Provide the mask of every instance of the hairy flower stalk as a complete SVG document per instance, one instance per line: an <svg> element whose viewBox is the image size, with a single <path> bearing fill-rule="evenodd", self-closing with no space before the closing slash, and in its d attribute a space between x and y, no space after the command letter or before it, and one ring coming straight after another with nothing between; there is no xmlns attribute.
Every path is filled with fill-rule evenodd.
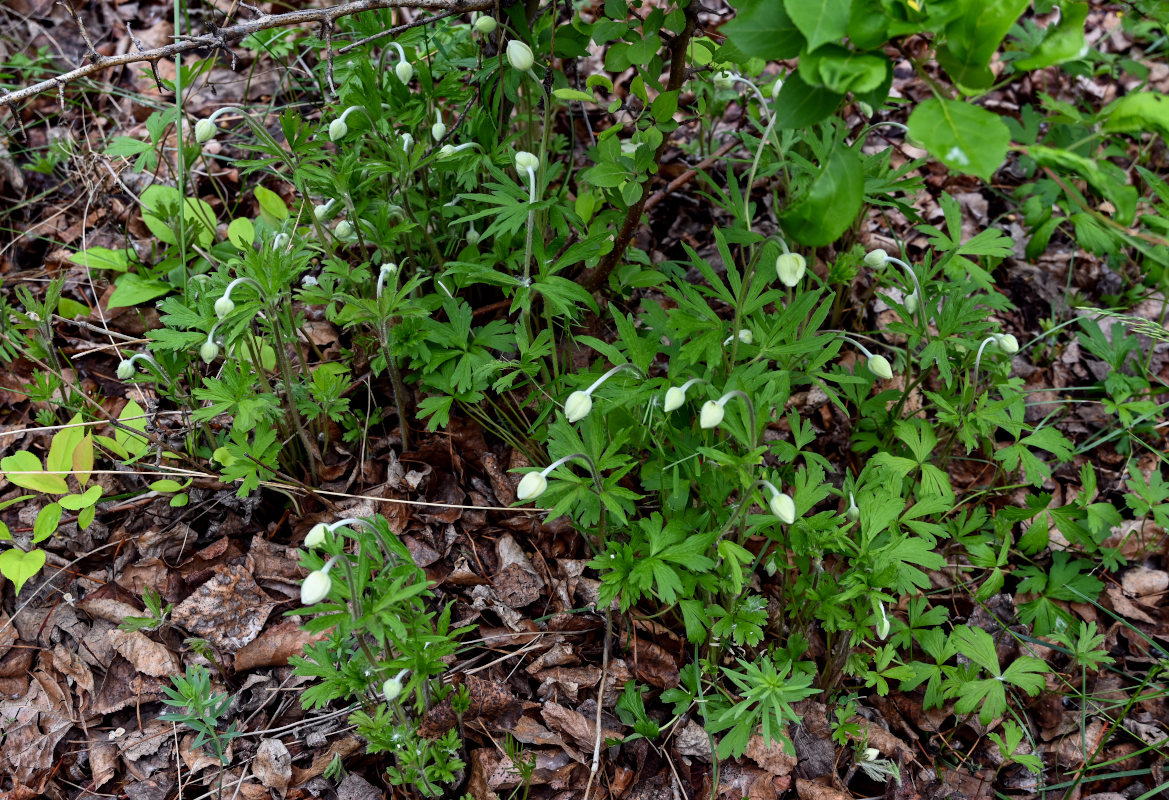
<svg viewBox="0 0 1169 800"><path fill-rule="evenodd" d="M246 283L252 286L263 295L263 287L253 279L245 277L238 277L229 283L225 289L223 295L215 301L214 308L217 317L221 320L233 312L235 308L235 304L231 297L232 293L236 286Z"/></svg>
<svg viewBox="0 0 1169 800"><path fill-rule="evenodd" d="M633 371L643 378L640 370L632 364L625 363L614 367L602 375L585 390L577 390L570 394L565 403L564 410L567 421L571 423L575 423L589 414L592 408L591 394L617 372L628 369Z"/></svg>
<svg viewBox="0 0 1169 800"><path fill-rule="evenodd" d="M842 338L860 350L866 358L866 365L871 372L878 377L885 380L890 380L893 376L892 368L888 359L883 356L878 354L874 354L858 341L846 335L842 334Z"/></svg>
<svg viewBox="0 0 1169 800"><path fill-rule="evenodd" d="M1018 352L1019 346L1017 339L1011 334L992 334L982 341L977 352L972 375L973 379L976 383L981 359L983 352L987 346L993 345L1005 355L1010 356Z"/></svg>
<svg viewBox="0 0 1169 800"><path fill-rule="evenodd" d="M518 151L515 158L515 165L518 173L527 175L529 186L529 206L523 267L523 275L522 284L526 286L530 285L530 264L535 223L535 204L538 200L536 177L536 172L540 164L540 159L532 153L525 151Z"/></svg>
<svg viewBox="0 0 1169 800"><path fill-rule="evenodd" d="M160 376L165 378L166 374L160 365L153 357L148 354L142 353L137 353L121 361L116 370L117 377L122 380L129 380L135 374L134 363L141 361L153 366Z"/></svg>
<svg viewBox="0 0 1169 800"><path fill-rule="evenodd" d="M925 297L917 277L911 266L906 262L891 256L884 249L876 249L867 253L864 259L864 263L871 268L880 268L890 263L900 266L909 278L913 291L906 299L905 305L908 312L912 315L916 309L920 307L921 313L921 323L923 327L923 335L928 334L929 317L925 302Z"/></svg>
<svg viewBox="0 0 1169 800"><path fill-rule="evenodd" d="M457 145L445 144L439 151L438 156L441 159L447 159L455 155L460 152L473 148L479 148L479 144L472 142Z"/></svg>
<svg viewBox="0 0 1169 800"><path fill-rule="evenodd" d="M581 453L575 453L561 458L553 462L542 470L529 472L525 474L519 483L516 490L517 501L524 502L538 498L547 488L547 476L558 467L573 459L581 459L587 463L593 475L597 491L601 491L600 477L593 461L588 455Z"/></svg>

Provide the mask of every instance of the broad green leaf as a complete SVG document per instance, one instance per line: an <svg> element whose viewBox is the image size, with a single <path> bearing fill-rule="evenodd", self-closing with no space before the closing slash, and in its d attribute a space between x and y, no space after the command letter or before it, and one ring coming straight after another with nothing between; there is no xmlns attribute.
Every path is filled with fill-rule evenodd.
<svg viewBox="0 0 1169 800"><path fill-rule="evenodd" d="M848 92L861 93L869 92L881 86L891 68L889 61L883 54L860 53L832 44L820 48L814 52L802 55L799 60L799 74L807 84L826 88L834 93L842 95Z"/></svg>
<svg viewBox="0 0 1169 800"><path fill-rule="evenodd" d="M0 460L0 470L9 481L19 487L45 493L62 494L69 491L64 476L44 474L44 469L39 459L28 451L19 451Z"/></svg>
<svg viewBox="0 0 1169 800"><path fill-rule="evenodd" d="M792 21L807 41L807 51L813 51L824 44L842 39L847 35L851 8L851 0L784 0L783 4ZM774 3L778 5L777 0L764 0Z"/></svg>
<svg viewBox="0 0 1169 800"><path fill-rule="evenodd" d="M62 507L68 510L77 511L94 505L102 495L103 491L101 485L94 485L82 494L71 494L60 498L59 502Z"/></svg>
<svg viewBox="0 0 1169 800"><path fill-rule="evenodd" d="M862 208L864 191L864 178L862 165L853 150L839 145L832 152L818 177L792 201L790 206L780 216L779 221L785 232L792 239L808 246L823 246L834 242L850 227Z"/></svg>
<svg viewBox="0 0 1169 800"><path fill-rule="evenodd" d="M781 129L794 128L805 128L830 116L839 104L842 96L822 87L810 87L797 72L790 75L785 81L776 100L776 127Z"/></svg>
<svg viewBox="0 0 1169 800"><path fill-rule="evenodd" d="M164 282L151 278L142 277L135 273L125 273L115 281L115 288L109 297L108 308L129 307L135 306L157 298L171 291L171 287Z"/></svg>
<svg viewBox="0 0 1169 800"><path fill-rule="evenodd" d="M1155 92L1139 92L1125 96L1102 112L1105 130L1123 132L1144 132L1157 129L1163 137L1169 137L1169 96Z"/></svg>
<svg viewBox="0 0 1169 800"><path fill-rule="evenodd" d="M146 421L144 409L134 401L128 401L119 416L120 425L115 429L115 440L131 455L136 457L144 454L148 448L148 440L145 435ZM132 431L136 431L142 435L135 435Z"/></svg>
<svg viewBox="0 0 1169 800"><path fill-rule="evenodd" d="M1086 53L1084 25L1089 9L1089 3L1077 0L1065 0L1060 7L1060 21L1046 30L1043 40L1029 56L1015 61L1014 66L1021 70L1032 70L1063 63L1080 57Z"/></svg>
<svg viewBox="0 0 1169 800"><path fill-rule="evenodd" d="M229 241L240 250L249 250L252 246L255 240L255 229L253 223L249 220L245 218L237 218L232 220L228 227L227 234Z"/></svg>
<svg viewBox="0 0 1169 800"><path fill-rule="evenodd" d="M176 492L181 490L184 485L172 479L160 479L149 484L149 488L154 491L165 492Z"/></svg>
<svg viewBox="0 0 1169 800"><path fill-rule="evenodd" d="M17 548L12 548L0 554L0 572L14 584L15 593L19 594L24 584L41 570L46 560L46 553L38 548L27 553Z"/></svg>
<svg viewBox="0 0 1169 800"><path fill-rule="evenodd" d="M45 461L45 469L49 472L68 472L72 470L74 452L85 435L85 428L80 426L81 418L78 413L62 428L55 433L51 442L49 452Z"/></svg>
<svg viewBox="0 0 1169 800"><path fill-rule="evenodd" d="M289 218L289 211L283 199L276 193L262 186L257 186L253 191L260 207L262 217L268 222L275 225Z"/></svg>
<svg viewBox="0 0 1169 800"><path fill-rule="evenodd" d="M720 29L736 47L747 56L770 60L782 60L796 57L804 47L804 37L779 0L736 0L736 14L734 18Z"/></svg>
<svg viewBox="0 0 1169 800"><path fill-rule="evenodd" d="M94 463L93 438L92 433L86 433L73 453L72 468L74 476L82 487L88 483Z"/></svg>
<svg viewBox="0 0 1169 800"><path fill-rule="evenodd" d="M89 307L77 301L70 298L61 298L58 303L58 314L64 318L69 319L75 319L87 315L91 312Z"/></svg>
<svg viewBox="0 0 1169 800"><path fill-rule="evenodd" d="M170 507L181 508L186 506L189 502L189 495L184 493L174 495L169 502Z"/></svg>
<svg viewBox="0 0 1169 800"><path fill-rule="evenodd" d="M972 89L985 89L993 84L994 76L989 67L991 59L1011 27L1030 4L1030 0L982 0L968 4L963 15L945 26L945 42L937 51L937 60L956 84Z"/></svg>
<svg viewBox="0 0 1169 800"><path fill-rule="evenodd" d="M96 505L90 505L80 510L77 518L77 522L80 529L85 530L94 521L96 510Z"/></svg>
<svg viewBox="0 0 1169 800"><path fill-rule="evenodd" d="M69 259L73 263L92 269L106 269L124 273L128 268L130 261L130 250L126 249L116 250L95 246L88 248L82 252L72 254Z"/></svg>
<svg viewBox="0 0 1169 800"><path fill-rule="evenodd" d="M961 172L975 175L989 181L1004 160L1010 143L1010 133L1005 123L995 114L965 102L930 98L921 103L910 116L908 122L910 135L925 145L932 155L948 167Z"/></svg>
<svg viewBox="0 0 1169 800"><path fill-rule="evenodd" d="M597 102L595 96L589 93L568 87L553 90L553 95L559 99L570 102L577 101L591 103Z"/></svg>
<svg viewBox="0 0 1169 800"><path fill-rule="evenodd" d="M656 122L660 124L671 120L677 110L678 102L678 91L674 90L661 93L651 104L651 114Z"/></svg>
<svg viewBox="0 0 1169 800"><path fill-rule="evenodd" d="M38 543L52 536L57 530L63 511L63 506L58 503L50 503L43 507L38 514L34 522L32 536L32 543Z"/></svg>
<svg viewBox="0 0 1169 800"><path fill-rule="evenodd" d="M177 232L170 221L176 218L180 200L177 188L156 184L147 188L140 197L143 208L142 216L144 222L154 235L167 244L178 244ZM214 239L215 219L211 205L197 198L187 198L184 204L184 224L198 227L197 241L200 245L206 247L211 245Z"/></svg>

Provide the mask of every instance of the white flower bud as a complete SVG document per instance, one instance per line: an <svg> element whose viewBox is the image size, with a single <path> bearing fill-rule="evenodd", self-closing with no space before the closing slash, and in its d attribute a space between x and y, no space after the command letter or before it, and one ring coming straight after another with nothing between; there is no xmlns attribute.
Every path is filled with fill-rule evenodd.
<svg viewBox="0 0 1169 800"><path fill-rule="evenodd" d="M474 29L479 33L483 35L488 35L492 33L496 30L498 24L496 20L493 16L487 14L483 14L476 19L473 24Z"/></svg>
<svg viewBox="0 0 1169 800"><path fill-rule="evenodd" d="M353 236L354 230L352 225L348 220L343 220L334 228L334 233L339 239L346 240Z"/></svg>
<svg viewBox="0 0 1169 800"><path fill-rule="evenodd" d="M414 76L414 69L410 61L400 60L394 68L395 73L400 81L404 84L408 84Z"/></svg>
<svg viewBox="0 0 1169 800"><path fill-rule="evenodd" d="M915 315L919 306L919 298L916 290L903 298L906 311L911 315Z"/></svg>
<svg viewBox="0 0 1169 800"><path fill-rule="evenodd" d="M875 761L880 755L880 751L876 748L870 748L865 749L862 756L864 761L869 762Z"/></svg>
<svg viewBox="0 0 1169 800"><path fill-rule="evenodd" d="M664 412L670 412L680 407L684 404L686 395L685 391L680 387L673 386L666 390L663 405Z"/></svg>
<svg viewBox="0 0 1169 800"><path fill-rule="evenodd" d="M738 339L740 343L748 345L753 344L753 332L749 329L741 329L738 333Z"/></svg>
<svg viewBox="0 0 1169 800"><path fill-rule="evenodd" d="M849 505L845 513L846 517L850 522L854 523L858 520L860 515L858 506L856 505L854 496L851 492L849 495Z"/></svg>
<svg viewBox="0 0 1169 800"><path fill-rule="evenodd" d="M327 597L331 589L331 579L327 573L322 570L318 570L310 573L304 581L301 588L301 605L306 606L316 605Z"/></svg>
<svg viewBox="0 0 1169 800"><path fill-rule="evenodd" d="M1019 345L1015 336L1011 334L995 334L994 337L996 345L1000 351L1007 355L1013 355L1019 351Z"/></svg>
<svg viewBox="0 0 1169 800"><path fill-rule="evenodd" d="M796 516L796 508L793 499L788 495L777 491L771 498L768 505L771 511L782 523L791 525L795 520Z"/></svg>
<svg viewBox="0 0 1169 800"><path fill-rule="evenodd" d="M304 546L308 548L316 548L323 544L325 540L327 526L323 523L318 523L311 528L304 540Z"/></svg>
<svg viewBox="0 0 1169 800"><path fill-rule="evenodd" d="M786 287L795 287L806 273L806 259L799 253L784 253L777 257L775 266L778 278Z"/></svg>
<svg viewBox="0 0 1169 800"><path fill-rule="evenodd" d="M438 154L439 158L444 159L448 158L455 153L455 149L453 145L449 144L445 144L440 149Z"/></svg>
<svg viewBox="0 0 1169 800"><path fill-rule="evenodd" d="M517 499L520 501L526 501L540 496L547 489L547 481L545 477L538 472L530 472L524 475L517 487L516 492Z"/></svg>
<svg viewBox="0 0 1169 800"><path fill-rule="evenodd" d="M129 380L134 374L134 368L132 363L128 360L122 360L117 367L116 372L117 377L122 380Z"/></svg>
<svg viewBox="0 0 1169 800"><path fill-rule="evenodd" d="M412 135L409 133L403 133L401 136L401 144L404 151L408 153L412 147L414 141Z"/></svg>
<svg viewBox="0 0 1169 800"><path fill-rule="evenodd" d="M715 401L708 401L701 406L700 415L700 427L704 429L710 429L719 425L722 421L725 415L725 411L724 407Z"/></svg>
<svg viewBox="0 0 1169 800"><path fill-rule="evenodd" d="M204 363L209 364L217 358L219 353L219 347L213 339L207 339L201 347L199 352L200 356Z"/></svg>
<svg viewBox="0 0 1169 800"><path fill-rule="evenodd" d="M437 141L441 140L446 135L447 129L441 118L441 113L436 111L436 122L431 127L431 133L433 138Z"/></svg>
<svg viewBox="0 0 1169 800"><path fill-rule="evenodd" d="M481 240L481 234L471 225L468 230L465 237L468 244L475 245Z"/></svg>
<svg viewBox="0 0 1169 800"><path fill-rule="evenodd" d="M225 295L216 300L214 306L214 311L219 319L223 319L235 310L235 305L229 296Z"/></svg>
<svg viewBox="0 0 1169 800"><path fill-rule="evenodd" d="M329 137L331 141L336 142L344 137L348 131L348 127L344 120L338 118L331 122L328 129Z"/></svg>
<svg viewBox="0 0 1169 800"><path fill-rule="evenodd" d="M721 90L731 89L734 84L735 73L728 71L720 71L715 73L712 80L716 89Z"/></svg>
<svg viewBox="0 0 1169 800"><path fill-rule="evenodd" d="M883 266L888 262L889 257L886 251L882 249L876 249L867 253L864 259L864 263L871 268L878 268Z"/></svg>
<svg viewBox="0 0 1169 800"><path fill-rule="evenodd" d="M565 403L564 410L567 421L573 423L582 419L590 413L593 404L590 395L583 391L578 390L570 394Z"/></svg>
<svg viewBox="0 0 1169 800"><path fill-rule="evenodd" d="M777 99L780 92L784 84L782 79L777 78L772 86L770 94L773 100Z"/></svg>
<svg viewBox="0 0 1169 800"><path fill-rule="evenodd" d="M891 366L889 362L885 357L878 354L874 354L868 358L867 363L868 368L873 374L882 379L888 380L892 378L893 374Z"/></svg>
<svg viewBox="0 0 1169 800"><path fill-rule="evenodd" d="M388 705L392 705L396 699L401 693L403 687L401 682L397 677L387 679L383 684L382 692Z"/></svg>
<svg viewBox="0 0 1169 800"><path fill-rule="evenodd" d="M518 172L526 172L531 169L539 169L539 159L535 154L525 151L518 151L515 157L515 164Z"/></svg>
<svg viewBox="0 0 1169 800"><path fill-rule="evenodd" d="M194 130L196 141L201 144L205 143L214 138L217 132L215 124L209 119L201 119L196 122Z"/></svg>
<svg viewBox="0 0 1169 800"><path fill-rule="evenodd" d="M506 56L509 63L512 67L523 72L530 70L534 63L534 56L532 50L523 42L517 39L512 39L508 44L506 50Z"/></svg>
<svg viewBox="0 0 1169 800"><path fill-rule="evenodd" d="M318 222L325 222L329 217L332 208L336 201L335 199L330 199L327 203L315 205L313 211L314 219Z"/></svg>
<svg viewBox="0 0 1169 800"><path fill-rule="evenodd" d="M891 625L890 621L885 611L883 603L878 602L877 607L880 613L881 618L878 622L875 629L879 639L884 640L889 634Z"/></svg>

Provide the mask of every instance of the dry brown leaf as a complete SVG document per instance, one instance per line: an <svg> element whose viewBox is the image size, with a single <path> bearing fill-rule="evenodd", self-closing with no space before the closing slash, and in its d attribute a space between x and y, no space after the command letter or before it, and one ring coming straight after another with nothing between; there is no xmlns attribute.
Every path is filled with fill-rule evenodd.
<svg viewBox="0 0 1169 800"><path fill-rule="evenodd" d="M167 677L181 671L178 657L165 646L150 639L143 633L136 631L124 631L115 629L108 632L108 638L114 649L140 672L155 677Z"/></svg>
<svg viewBox="0 0 1169 800"><path fill-rule="evenodd" d="M279 739L262 739L258 745L256 753L251 765L253 773L263 786L273 790L279 797L283 797L287 790L291 776L291 756L286 746Z"/></svg>
<svg viewBox="0 0 1169 800"><path fill-rule="evenodd" d="M88 747L92 780L94 790L99 789L115 776L118 751L117 745L112 741L100 739L91 739Z"/></svg>
<svg viewBox="0 0 1169 800"><path fill-rule="evenodd" d="M328 638L327 631L315 634L302 630L295 619L286 619L268 628L254 640L243 646L236 654L234 664L235 672L244 672L261 667L286 666L290 656L300 654L304 645Z"/></svg>
<svg viewBox="0 0 1169 800"><path fill-rule="evenodd" d="M180 742L179 753L188 771L195 774L206 768L220 768L220 760L214 753L210 742L205 742L197 748L193 747L196 737L195 733L188 733L182 737ZM229 741L224 754L227 762L231 763L233 743Z"/></svg>
<svg viewBox="0 0 1169 800"><path fill-rule="evenodd" d="M315 756L310 766L306 770L293 766L290 786L300 786L305 782L321 775L332 762L335 757L345 758L360 750L364 745L357 738L350 736L331 742L327 750Z"/></svg>
<svg viewBox="0 0 1169 800"><path fill-rule="evenodd" d="M232 654L258 636L269 614L276 604L262 591L248 571L242 565L216 565L212 577L176 608L173 613L174 622L196 635L206 639L221 653Z"/></svg>
<svg viewBox="0 0 1169 800"><path fill-rule="evenodd" d="M53 666L58 672L74 681L75 685L92 696L94 689L94 681L92 673L89 668L75 652L67 649L61 644L57 644L50 653Z"/></svg>
<svg viewBox="0 0 1169 800"><path fill-rule="evenodd" d="M1169 586L1169 573L1162 570L1151 569L1139 566L1128 570L1122 578L1122 585L1125 593L1140 601L1144 596L1162 594Z"/></svg>
<svg viewBox="0 0 1169 800"><path fill-rule="evenodd" d="M825 785L816 781L801 780L797 778L794 783L799 800L853 800L851 794Z"/></svg>
<svg viewBox="0 0 1169 800"><path fill-rule="evenodd" d="M571 746L579 748L579 752L569 749L570 754L583 764L586 760L584 753L588 753L590 758L596 743L596 729L595 718L575 711L555 702L546 702L540 710L541 715L549 728L562 734ZM605 739L621 739L624 735L622 729L602 727L602 747Z"/></svg>
<svg viewBox="0 0 1169 800"><path fill-rule="evenodd" d="M746 751L746 756L754 761L771 775L782 777L790 773L797 763L796 757L786 753L782 742L776 741L765 743L762 736L757 734L749 739Z"/></svg>
<svg viewBox="0 0 1169 800"><path fill-rule="evenodd" d="M0 732L3 736L4 745L0 750L0 770L17 782L27 786L36 785L57 762L54 753L55 747L73 726L74 711L69 696L61 685L45 670L37 670L25 696L13 704L0 717Z"/></svg>

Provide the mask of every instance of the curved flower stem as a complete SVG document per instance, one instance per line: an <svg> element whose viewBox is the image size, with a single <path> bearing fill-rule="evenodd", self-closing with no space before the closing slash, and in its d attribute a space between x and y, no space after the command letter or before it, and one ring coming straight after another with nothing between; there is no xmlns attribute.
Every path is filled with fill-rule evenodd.
<svg viewBox="0 0 1169 800"><path fill-rule="evenodd" d="M645 377L641 370L632 363L626 362L610 369L603 374L588 387L583 393L590 396L593 392L613 375L620 371L627 369L634 371L640 377L644 380Z"/></svg>
<svg viewBox="0 0 1169 800"><path fill-rule="evenodd" d="M748 412L749 422L749 435L750 447L753 451L757 446L758 442L758 438L755 408L750 398L746 393L739 390L732 390L727 392L715 402L720 406L724 407L730 399L737 396L741 398L745 404Z"/></svg>
<svg viewBox="0 0 1169 800"><path fill-rule="evenodd" d="M918 279L911 266L906 262L894 257L887 257L888 262L898 264L909 277L919 299L921 322L923 327L922 334L923 339L928 339L929 333L929 316L927 308L926 299Z"/></svg>

